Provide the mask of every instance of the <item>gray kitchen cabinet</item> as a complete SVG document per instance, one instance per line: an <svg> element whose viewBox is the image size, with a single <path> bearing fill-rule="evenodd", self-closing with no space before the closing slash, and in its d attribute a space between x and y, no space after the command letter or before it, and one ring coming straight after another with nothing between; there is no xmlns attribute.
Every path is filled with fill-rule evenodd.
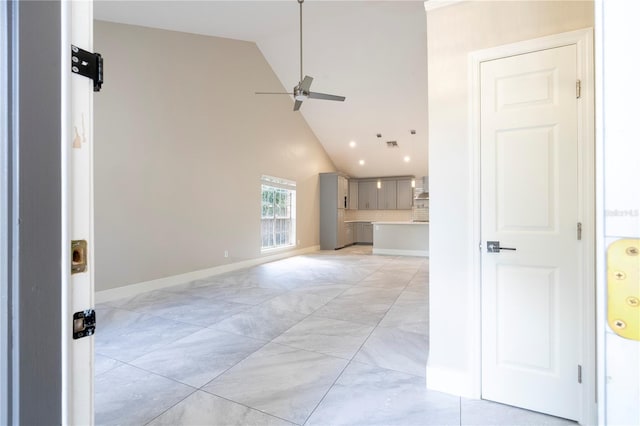
<svg viewBox="0 0 640 426"><path fill-rule="evenodd" d="M349 191L348 180L346 177L338 175L338 200L337 200L339 208L348 208L348 197Z"/></svg>
<svg viewBox="0 0 640 426"><path fill-rule="evenodd" d="M369 222L356 222L352 224L353 226L353 243L358 244L373 244L373 225Z"/></svg>
<svg viewBox="0 0 640 426"><path fill-rule="evenodd" d="M397 182L397 209L408 210L412 208L413 204L414 192L411 184L412 180L410 179L398 179Z"/></svg>
<svg viewBox="0 0 640 426"><path fill-rule="evenodd" d="M344 222L345 218L345 206L347 201L348 191L348 184L346 178L336 173L320 173L320 247L324 250L329 250L338 249L348 245L347 226Z"/></svg>
<svg viewBox="0 0 640 426"><path fill-rule="evenodd" d="M359 185L358 181L354 179L350 179L348 183L349 191L349 197L348 208L353 210L358 209L358 185Z"/></svg>
<svg viewBox="0 0 640 426"><path fill-rule="evenodd" d="M345 224L346 230L346 245L352 245L356 242L354 232L354 223L347 223Z"/></svg>
<svg viewBox="0 0 640 426"><path fill-rule="evenodd" d="M397 187L396 180L380 180L380 189L378 189L377 200L377 210L393 210L397 208L397 199L396 201L397 193Z"/></svg>
<svg viewBox="0 0 640 426"><path fill-rule="evenodd" d="M358 181L358 209L363 210L376 210L378 207L378 196L377 181Z"/></svg>
<svg viewBox="0 0 640 426"><path fill-rule="evenodd" d="M373 244L373 227L372 223L360 223L361 227L359 230L358 237L358 241L359 243L368 244Z"/></svg>

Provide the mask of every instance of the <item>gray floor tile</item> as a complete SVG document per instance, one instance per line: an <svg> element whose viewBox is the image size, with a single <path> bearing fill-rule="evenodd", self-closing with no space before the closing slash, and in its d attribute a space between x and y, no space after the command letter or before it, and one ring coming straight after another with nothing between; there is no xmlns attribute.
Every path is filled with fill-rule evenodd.
<svg viewBox="0 0 640 426"><path fill-rule="evenodd" d="M377 327L353 359L356 361L374 365L385 368L424 377L426 373L426 366L428 354L428 349L427 336L394 328Z"/></svg>
<svg viewBox="0 0 640 426"><path fill-rule="evenodd" d="M273 298L263 303L262 306L269 307L278 310L287 310L296 312L307 315L312 313L329 302L332 298L323 297L313 294L302 292L291 292L278 296Z"/></svg>
<svg viewBox="0 0 640 426"><path fill-rule="evenodd" d="M271 343L244 360L203 388L203 390L287 420L300 424L304 422L345 367L347 361L317 353L292 348Z"/></svg>
<svg viewBox="0 0 640 426"><path fill-rule="evenodd" d="M166 378L127 365L123 365L101 375L95 379L95 421L97 425L140 425L148 422L192 393L194 389Z"/></svg>
<svg viewBox="0 0 640 426"><path fill-rule="evenodd" d="M393 327L408 331L425 335L428 333L428 302L426 296L420 293L410 292L405 290L399 297L386 314L379 324L380 327Z"/></svg>
<svg viewBox="0 0 640 426"><path fill-rule="evenodd" d="M343 293L347 290L351 288L351 286L346 284L324 283L320 285L316 285L315 283L311 282L312 283L307 283L307 285L303 287L292 289L291 291L295 293L307 293L316 295L330 299L332 299L338 296Z"/></svg>
<svg viewBox="0 0 640 426"><path fill-rule="evenodd" d="M283 290L267 288L253 287L233 287L207 286L189 290L188 292L190 296L204 298L217 302L230 302L253 305L259 304L267 300L283 293Z"/></svg>
<svg viewBox="0 0 640 426"><path fill-rule="evenodd" d="M101 324L104 324L96 338L95 352L121 361L127 362L202 329L199 327L146 314L141 314L119 309L114 309L107 312L100 318Z"/></svg>
<svg viewBox="0 0 640 426"><path fill-rule="evenodd" d="M94 361L94 367L95 371L94 372L95 376L97 376L107 372L119 366L123 365L123 363L119 361L99 354L95 354Z"/></svg>
<svg viewBox="0 0 640 426"><path fill-rule="evenodd" d="M324 354L347 359L351 359L355 354L372 331L374 327L356 323L313 316L305 319L274 340L274 342L306 350L319 352Z"/></svg>
<svg viewBox="0 0 640 426"><path fill-rule="evenodd" d="M404 289L407 286L414 274L409 272L408 274L397 271L392 272L380 270L368 276L358 283L358 285L363 286Z"/></svg>
<svg viewBox="0 0 640 426"><path fill-rule="evenodd" d="M177 296L174 294L159 290L139 294L135 296L120 299L110 302L113 306L135 312L145 312L145 308L152 306L157 306L174 300Z"/></svg>
<svg viewBox="0 0 640 426"><path fill-rule="evenodd" d="M427 390L424 379L414 376L373 366L351 362L306 423L313 426L338 425L400 425L404 426L417 425L460 425L459 398Z"/></svg>
<svg viewBox="0 0 640 426"><path fill-rule="evenodd" d="M250 309L253 305L231 302L225 302L199 298L191 296L196 299L188 303L184 302L181 303L177 302L168 306L164 305L149 308L145 311L150 314L172 320L204 327L210 326L243 311Z"/></svg>
<svg viewBox="0 0 640 426"><path fill-rule="evenodd" d="M254 425L275 426L293 426L292 423L247 407L201 391L197 391L151 422L149 426L184 426L205 425L228 426L250 426Z"/></svg>
<svg viewBox="0 0 640 426"><path fill-rule="evenodd" d="M195 387L201 387L264 345L267 342L212 329L204 329L132 361L132 365Z"/></svg>
<svg viewBox="0 0 640 426"><path fill-rule="evenodd" d="M370 325L375 325L382 319L401 291L400 289L390 289L366 287L362 287L358 286L347 290L343 293L315 312L318 316L349 321L357 322Z"/></svg>
<svg viewBox="0 0 640 426"><path fill-rule="evenodd" d="M278 336L303 319L307 315L291 311L273 308L268 306L257 306L235 315L215 324L212 328L263 340L271 340Z"/></svg>
<svg viewBox="0 0 640 426"><path fill-rule="evenodd" d="M466 426L534 426L557 425L570 425L577 426L576 422L527 410L483 400L470 400L462 398L461 403L461 425Z"/></svg>

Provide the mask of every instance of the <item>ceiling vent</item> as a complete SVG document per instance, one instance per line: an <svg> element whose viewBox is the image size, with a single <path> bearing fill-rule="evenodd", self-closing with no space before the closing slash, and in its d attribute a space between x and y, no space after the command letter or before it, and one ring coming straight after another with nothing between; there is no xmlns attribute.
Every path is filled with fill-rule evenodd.
<svg viewBox="0 0 640 426"><path fill-rule="evenodd" d="M387 141L386 143L388 148L397 148L398 146L398 145L397 141Z"/></svg>

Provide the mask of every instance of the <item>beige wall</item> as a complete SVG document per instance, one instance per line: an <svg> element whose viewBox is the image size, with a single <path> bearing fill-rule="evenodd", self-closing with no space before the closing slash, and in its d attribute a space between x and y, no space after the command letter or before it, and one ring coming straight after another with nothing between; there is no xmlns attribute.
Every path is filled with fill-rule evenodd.
<svg viewBox="0 0 640 426"><path fill-rule="evenodd" d="M105 82L102 91L95 96L95 225L96 287L98 291L260 257L260 175L267 174L297 181L297 237L302 248L319 244L319 196L318 173L335 171L334 166L300 114L292 112L292 100L286 96L255 96L254 90L284 90L273 72L254 43L96 21L95 26L95 49L105 57ZM223 258L224 249L229 251L229 258Z"/></svg>
<svg viewBox="0 0 640 426"><path fill-rule="evenodd" d="M471 1L433 10L427 12L429 133L430 207L430 340L429 374L433 379L429 384L448 382L446 390L463 395L476 396L471 374L478 361L470 356L474 319L469 317L475 302L468 297L472 292L470 250L476 248L479 241L473 241L470 225L472 184L470 180L470 154L468 142L468 54L472 51L592 26L594 25L594 4L589 1Z"/></svg>

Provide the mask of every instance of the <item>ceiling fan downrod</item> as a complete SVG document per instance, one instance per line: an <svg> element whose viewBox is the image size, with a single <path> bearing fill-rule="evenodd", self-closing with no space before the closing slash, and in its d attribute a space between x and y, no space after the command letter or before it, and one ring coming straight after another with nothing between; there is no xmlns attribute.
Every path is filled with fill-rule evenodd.
<svg viewBox="0 0 640 426"><path fill-rule="evenodd" d="M299 84L302 82L303 78L303 53L302 24L303 26L302 17L302 7L304 0L297 0L299 4L299 11L300 43L300 71Z"/></svg>

